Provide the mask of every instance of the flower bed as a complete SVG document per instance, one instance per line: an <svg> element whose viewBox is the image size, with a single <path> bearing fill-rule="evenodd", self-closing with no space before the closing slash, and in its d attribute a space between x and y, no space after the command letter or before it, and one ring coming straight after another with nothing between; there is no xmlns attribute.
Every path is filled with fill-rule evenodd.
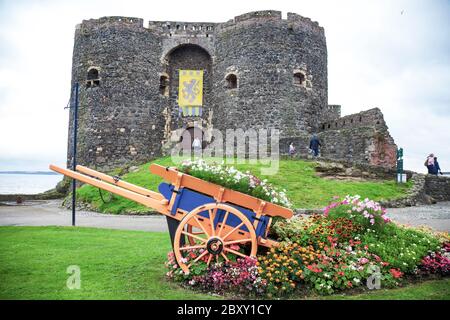
<svg viewBox="0 0 450 320"><path fill-rule="evenodd" d="M232 166L228 167L223 164L209 164L200 159L195 161L185 160L178 169L183 172L206 181L208 181L222 186L237 191L286 207L290 208L292 205L286 195L286 190L279 190L267 182L267 180L262 180L251 174L248 171L244 173L236 169Z"/></svg>
<svg viewBox="0 0 450 320"><path fill-rule="evenodd" d="M348 196L327 206L322 214L277 221L271 230L281 243L279 247L268 249L260 247L258 259L239 259L225 263L212 263L210 269L206 268L206 262L201 263L186 275L178 267L173 257L169 258L169 278L183 283L188 286L212 292L221 293L234 292L249 296L284 297L303 289L321 294L329 294L354 288L388 288L401 285L408 278L432 274L442 276L450 276L450 239L448 233L437 233L429 229L408 227L393 223L386 216L386 211L376 202L356 196Z"/></svg>

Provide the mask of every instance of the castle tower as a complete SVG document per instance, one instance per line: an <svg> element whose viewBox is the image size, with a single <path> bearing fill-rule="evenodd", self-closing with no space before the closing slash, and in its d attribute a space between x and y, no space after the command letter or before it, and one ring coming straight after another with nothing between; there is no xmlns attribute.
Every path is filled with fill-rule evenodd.
<svg viewBox="0 0 450 320"><path fill-rule="evenodd" d="M107 171L118 166L144 162L163 154L165 146L171 138L183 140L182 132L190 132L202 138L204 133L213 128L221 130L241 128L278 128L283 138L306 136L321 129L323 121L340 116L340 108L334 108L332 113L327 100L327 52L324 31L317 23L294 13L287 13L287 19L283 19L280 11L258 11L240 15L225 23L152 21L145 27L142 19L126 17L107 17L84 21L76 28L73 58L72 83L80 82L79 135L78 155L79 163ZM185 115L180 110L178 100L180 70L201 70L203 74L203 92L201 113ZM73 133L71 116L69 130L68 165L72 159L71 137Z"/></svg>

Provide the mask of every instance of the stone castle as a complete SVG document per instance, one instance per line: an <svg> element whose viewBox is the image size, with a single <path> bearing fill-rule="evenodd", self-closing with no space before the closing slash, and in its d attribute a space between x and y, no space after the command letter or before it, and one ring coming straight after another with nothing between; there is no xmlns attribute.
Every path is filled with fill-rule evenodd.
<svg viewBox="0 0 450 320"><path fill-rule="evenodd" d="M206 145L210 139L210 130L274 128L279 129L281 134L280 151L286 154L289 143L293 142L300 154L307 154L311 133L317 133L323 145L321 155L327 158L352 161L393 168L396 160L396 145L389 133L381 111L377 108L342 117L340 105L328 105L327 89L327 50L324 30L318 23L294 13L288 13L285 20L279 11L258 11L240 15L225 23L152 21L145 26L143 19L126 17L106 17L98 19L85 20L76 27L72 71L72 84L79 82L79 119L77 159L78 163L103 170L109 170L118 166L141 163L164 154L173 139L182 139L183 130L201 138ZM178 103L178 73L179 69L192 70L203 70L203 111L196 116L180 114ZM71 111L69 130L68 165L72 162L73 111Z"/></svg>

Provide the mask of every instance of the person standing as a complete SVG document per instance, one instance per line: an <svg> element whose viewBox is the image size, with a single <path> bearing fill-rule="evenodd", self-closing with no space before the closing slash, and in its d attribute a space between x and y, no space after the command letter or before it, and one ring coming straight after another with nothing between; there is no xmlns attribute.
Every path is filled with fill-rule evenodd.
<svg viewBox="0 0 450 320"><path fill-rule="evenodd" d="M434 174L435 168L434 164L434 160L435 158L433 153L431 153L427 158L425 162L425 166L426 166L428 170L428 174Z"/></svg>
<svg viewBox="0 0 450 320"><path fill-rule="evenodd" d="M195 156L196 155L200 154L202 148L202 144L199 138L197 137L195 137L193 141L192 146Z"/></svg>
<svg viewBox="0 0 450 320"><path fill-rule="evenodd" d="M292 158L294 156L295 152L296 152L295 147L293 144L293 142L291 142L289 146L289 154Z"/></svg>
<svg viewBox="0 0 450 320"><path fill-rule="evenodd" d="M443 174L441 170L438 162L437 157L434 157L434 169L432 174L436 175L436 176L440 173L442 176Z"/></svg>
<svg viewBox="0 0 450 320"><path fill-rule="evenodd" d="M313 152L313 153L316 158L319 154L319 147L321 147L321 143L316 134L313 134L312 138L311 138L309 147Z"/></svg>

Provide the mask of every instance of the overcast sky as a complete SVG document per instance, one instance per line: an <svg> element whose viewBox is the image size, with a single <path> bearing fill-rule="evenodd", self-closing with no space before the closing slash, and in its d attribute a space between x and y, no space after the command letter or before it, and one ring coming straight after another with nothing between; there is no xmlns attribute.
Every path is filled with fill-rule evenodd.
<svg viewBox="0 0 450 320"><path fill-rule="evenodd" d="M391 133L397 144L405 149L405 168L423 172L425 156L431 152L437 153L443 171L450 171L450 0L424 1L344 1L318 1L248 0L206 1L184 0L159 1L109 0L104 1L88 0L59 1L53 0L34 1L16 0L0 0L0 170L46 170L49 162L65 165L67 142L68 110L64 110L69 98L74 27L84 19L118 15L143 18L143 20L224 22L240 14L257 10L280 10L285 18L287 12L294 12L312 19L325 28L328 50L329 104L341 104L344 115L378 106L383 112Z"/></svg>

